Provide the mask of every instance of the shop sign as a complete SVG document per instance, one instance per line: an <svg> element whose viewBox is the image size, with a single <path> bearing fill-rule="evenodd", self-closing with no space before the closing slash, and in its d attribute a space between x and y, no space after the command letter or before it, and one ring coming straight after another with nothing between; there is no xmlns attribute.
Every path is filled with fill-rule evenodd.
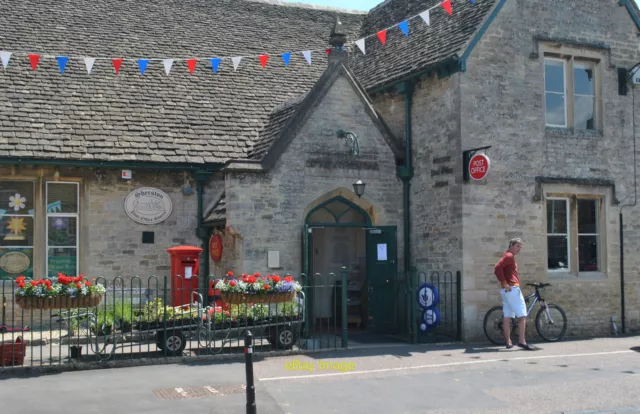
<svg viewBox="0 0 640 414"><path fill-rule="evenodd" d="M4 271L9 274L13 274L22 273L30 267L31 263L29 256L21 252L11 251L6 253L0 257L0 268Z"/></svg>
<svg viewBox="0 0 640 414"><path fill-rule="evenodd" d="M469 174L473 180L480 180L484 179L487 175L489 170L490 165L490 161L488 157L484 154L477 154L472 157L469 163Z"/></svg>
<svg viewBox="0 0 640 414"><path fill-rule="evenodd" d="M124 205L127 215L133 220L139 223L150 225L157 224L167 219L172 211L172 202L169 196L163 191L153 188L144 187L135 190L126 197Z"/></svg>
<svg viewBox="0 0 640 414"><path fill-rule="evenodd" d="M223 249L222 239L218 234L214 234L210 239L209 246L210 255L212 260L217 263L221 260L222 253Z"/></svg>

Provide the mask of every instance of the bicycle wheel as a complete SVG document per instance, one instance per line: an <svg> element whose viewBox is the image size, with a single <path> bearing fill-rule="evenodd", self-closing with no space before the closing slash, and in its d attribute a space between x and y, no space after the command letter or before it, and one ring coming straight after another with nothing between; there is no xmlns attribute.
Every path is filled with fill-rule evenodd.
<svg viewBox="0 0 640 414"><path fill-rule="evenodd" d="M504 345L505 343L504 335L503 330L503 311L501 306L495 306L488 311L485 316L483 326L485 335L489 341L496 345Z"/></svg>
<svg viewBox="0 0 640 414"><path fill-rule="evenodd" d="M547 304L547 308L543 307L537 313L535 321L536 330L539 336L546 341L551 342L557 341L563 338L566 332L567 326L567 318L563 309L557 305L553 304ZM554 331L559 333L555 334L554 335Z"/></svg>

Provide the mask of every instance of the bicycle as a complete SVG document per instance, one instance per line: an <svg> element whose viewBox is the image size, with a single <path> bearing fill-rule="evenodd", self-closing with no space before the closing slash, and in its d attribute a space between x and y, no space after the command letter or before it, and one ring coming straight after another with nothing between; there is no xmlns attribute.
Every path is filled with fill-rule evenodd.
<svg viewBox="0 0 640 414"><path fill-rule="evenodd" d="M535 290L533 293L525 297L525 302L528 306L527 315L531 315L536 303L540 303L541 308L537 313L535 319L535 325L538 335L544 340L548 342L556 342L563 338L566 333L567 327L567 319L566 314L560 306L547 303L540 293L540 290L553 285L547 283L528 283L527 286L532 286ZM489 310L485 316L483 326L486 337L494 344L501 345L505 344L503 329L503 310L502 306L495 306ZM512 323L511 336L517 343L518 334L517 319L512 317ZM560 333L554 336L547 333L546 328L549 326L561 326ZM552 311L558 311L559 317L553 318L551 315ZM529 307L529 300L534 300ZM490 334L496 334L495 337Z"/></svg>

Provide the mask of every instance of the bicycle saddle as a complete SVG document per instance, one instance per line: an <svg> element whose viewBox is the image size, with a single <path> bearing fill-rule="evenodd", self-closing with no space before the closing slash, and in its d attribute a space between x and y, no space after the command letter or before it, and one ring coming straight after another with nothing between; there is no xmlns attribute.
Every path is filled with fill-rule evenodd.
<svg viewBox="0 0 640 414"><path fill-rule="evenodd" d="M549 286L553 286L549 283L527 283L528 286L531 286L537 288L544 288Z"/></svg>

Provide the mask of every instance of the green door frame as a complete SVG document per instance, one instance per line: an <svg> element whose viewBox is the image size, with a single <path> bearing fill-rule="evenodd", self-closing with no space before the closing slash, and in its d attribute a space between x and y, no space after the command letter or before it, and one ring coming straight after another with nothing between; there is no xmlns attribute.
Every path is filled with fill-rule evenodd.
<svg viewBox="0 0 640 414"><path fill-rule="evenodd" d="M303 273L307 276L304 285L305 301L309 304L308 309L308 316L305 328L305 338L308 338L309 324L314 321L313 314L313 304L307 286L312 277L310 260L312 245L312 228L336 227L357 228L372 228L372 223L370 215L361 207L349 200L338 195L325 201L311 209L306 215L303 230L302 240L303 246L302 250L303 256ZM335 222L311 222L310 219L316 212L323 209L327 211L334 217ZM364 219L364 223L360 222L340 222L340 219L353 210L357 211ZM324 207L336 201L340 201L350 207L338 215Z"/></svg>

